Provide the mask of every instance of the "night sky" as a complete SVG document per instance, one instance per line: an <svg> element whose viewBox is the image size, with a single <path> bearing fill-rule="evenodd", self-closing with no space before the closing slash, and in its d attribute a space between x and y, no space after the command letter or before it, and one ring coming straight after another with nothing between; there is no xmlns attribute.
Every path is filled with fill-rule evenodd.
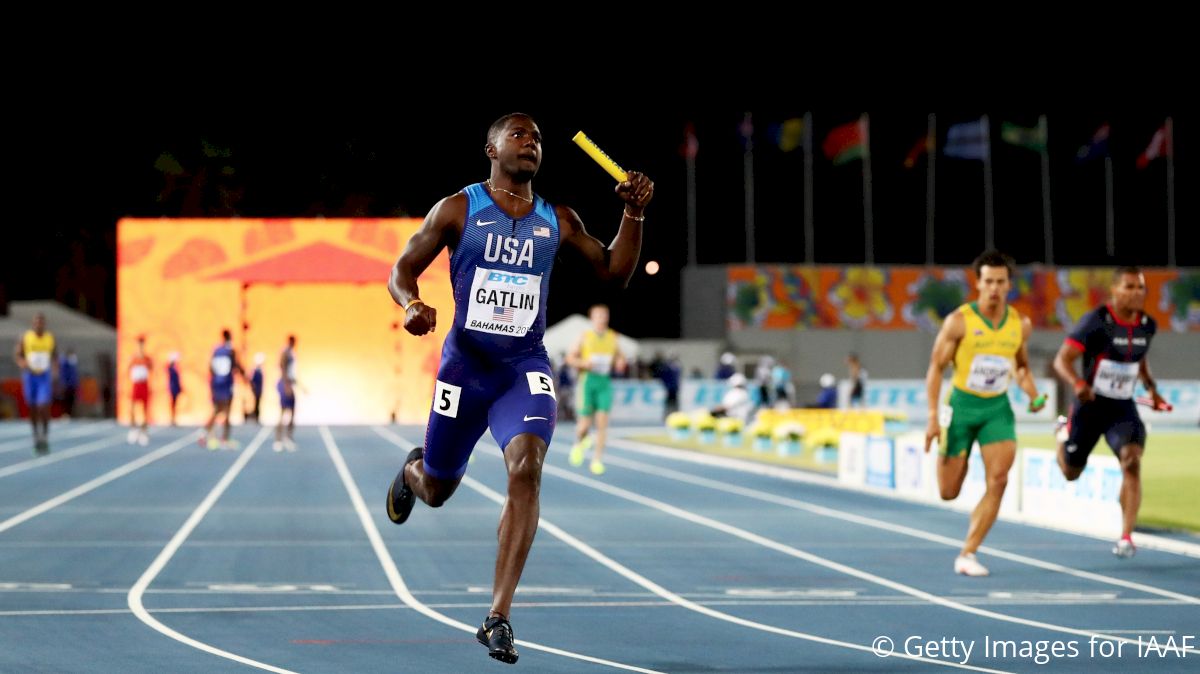
<svg viewBox="0 0 1200 674"><path fill-rule="evenodd" d="M545 136L544 161L534 189L548 200L575 207L592 233L607 243L619 223L621 203L612 193L613 181L569 140L581 128L626 169L644 170L656 183L656 197L648 209L642 260L659 260L663 271L651 278L640 267L628 292L616 294L591 282L576 258L564 253L552 279L550 322L603 298L621 302L612 319L616 328L636 337L679 337L679 271L686 261L685 171L680 152L685 122L694 122L698 138L699 261L702 265L744 262L742 147L738 127L747 109L755 124L756 256L759 263L798 263L804 261L802 152L782 153L767 132L771 125L812 110L817 146L833 126L854 120L862 110L842 109L817 99L761 106L730 99L721 103L648 106L635 115L583 105L467 105L462 102L308 107L303 103L206 105L202 113L179 102L111 104L106 114L62 117L25 128L10 139L10 154L19 175L8 191L11 245L5 245L1 284L10 301L55 296L64 282L104 284L104 298L90 302L89 313L114 323L114 224L121 216L422 216L438 199L488 175L482 148L487 127L499 115L516 110L534 114ZM1200 234L1197 227L1197 115L1164 107L1128 112L1081 109L1049 110L1032 105L1013 109L936 110L943 143L947 126L986 114L991 117L997 244L1021 263L1041 262L1043 252L1039 155L999 141L1001 120L1032 127L1041 113L1049 115L1056 262L1061 264L1166 263L1165 160L1138 171L1133 163L1168 113L1175 121L1177 254L1180 265L1200 265ZM925 163L905 170L902 159L925 130L927 108L870 107L876 263L923 264L925 253ZM863 262L861 161L834 167L818 150L815 163L816 258L819 263L850 264ZM982 163L938 157L936 263L967 264L983 247ZM1110 149L1115 165L1116 260L1105 256L1103 162L1076 163L1074 155L1104 121L1112 125ZM184 190L169 191L162 168L173 160L191 172L204 169L210 179L200 199L189 201Z"/></svg>

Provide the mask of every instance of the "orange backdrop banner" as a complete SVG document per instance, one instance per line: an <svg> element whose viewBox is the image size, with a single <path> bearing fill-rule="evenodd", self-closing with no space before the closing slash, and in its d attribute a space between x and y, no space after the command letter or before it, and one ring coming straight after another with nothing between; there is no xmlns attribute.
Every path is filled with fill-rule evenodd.
<svg viewBox="0 0 1200 674"><path fill-rule="evenodd" d="M212 410L207 363L225 327L232 331L234 347L248 378L235 383L234 420L241 420L253 404L249 381L257 354L264 354L261 422L274 423L279 414L280 355L289 334L296 335L297 423L382 423L394 418L405 423L425 423L441 348L442 334L414 337L403 330L404 311L392 302L386 287L390 269L404 244L422 222L418 219L272 220L124 219L118 223L118 294L117 405L120 420L129 419L131 387L129 368L139 335L144 335L153 366L151 374L151 422L159 424L169 421L168 355L178 353L183 392L176 407L179 424L205 423ZM443 312L453 312L447 255L443 253L420 278L422 298Z"/></svg>
<svg viewBox="0 0 1200 674"><path fill-rule="evenodd" d="M758 329L853 328L893 330L937 330L944 316L974 297L975 274L970 269L947 267L902 267L764 266L729 266L727 273L727 324L730 330ZM1074 325L1083 314L1108 299L1113 270L1097 268L1050 269L1031 267L1018 269L1008 301L1040 328L1065 329ZM1200 331L1200 272L1193 270L1146 269L1144 273L1147 284L1146 311L1158 321L1161 330L1183 332Z"/></svg>

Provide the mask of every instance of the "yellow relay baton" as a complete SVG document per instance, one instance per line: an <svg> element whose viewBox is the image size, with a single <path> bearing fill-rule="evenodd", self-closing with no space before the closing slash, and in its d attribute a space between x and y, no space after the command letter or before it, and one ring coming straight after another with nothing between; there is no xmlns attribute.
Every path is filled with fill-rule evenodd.
<svg viewBox="0 0 1200 674"><path fill-rule="evenodd" d="M572 140L618 182L626 182L628 177L625 171L605 153L589 138L582 131L578 131L572 139Z"/></svg>

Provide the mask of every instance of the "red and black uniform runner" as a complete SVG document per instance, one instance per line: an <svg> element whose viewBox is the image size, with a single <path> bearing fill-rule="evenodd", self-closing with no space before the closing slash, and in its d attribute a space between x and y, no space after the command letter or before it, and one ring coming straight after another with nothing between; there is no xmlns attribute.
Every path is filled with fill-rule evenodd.
<svg viewBox="0 0 1200 674"><path fill-rule="evenodd" d="M1155 319L1140 312L1135 313L1133 322L1122 321L1109 305L1104 305L1085 315L1067 337L1066 343L1082 352L1084 379L1076 383L1076 393L1087 386L1093 390L1094 398L1087 402L1076 402L1071 414L1064 448L1066 463L1078 467L1085 466L1090 453L1102 435L1119 458L1121 448L1128 445L1145 446L1146 430L1136 408L1134 394L1144 359L1157 329Z"/></svg>

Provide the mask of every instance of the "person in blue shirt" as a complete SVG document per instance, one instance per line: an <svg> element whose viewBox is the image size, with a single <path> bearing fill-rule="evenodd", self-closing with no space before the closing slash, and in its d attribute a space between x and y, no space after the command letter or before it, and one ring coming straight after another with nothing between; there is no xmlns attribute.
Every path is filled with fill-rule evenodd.
<svg viewBox="0 0 1200 674"><path fill-rule="evenodd" d="M445 248L450 250L450 270L455 312L445 336L424 445L411 450L387 493L387 515L395 524L405 523L417 498L434 508L443 505L457 489L477 441L488 428L503 452L507 473L507 498L501 514L491 609L476 635L491 657L512 664L519 658L509 618L513 597L538 526L541 471L557 418L554 377L543 342L550 275L560 248L571 248L602 280L627 286L640 256L644 210L653 196L653 183L644 174L632 171L614 189L623 206L618 233L609 246L589 234L573 209L544 201L531 187L542 160L542 133L532 117L518 113L504 116L490 126L483 149L491 164L490 177L441 200L434 206L392 269L388 291L405 312L404 329L419 337L438 328L437 310L420 300L417 279Z"/></svg>
<svg viewBox="0 0 1200 674"><path fill-rule="evenodd" d="M180 373L178 368L179 352L172 352L169 356L169 363L167 368L168 384L168 389L170 397L170 422L172 426L176 426L176 412L177 402L182 392Z"/></svg>
<svg viewBox="0 0 1200 674"><path fill-rule="evenodd" d="M737 372L736 361L736 356L731 352L725 352L720 357L718 366L714 374L714 378L722 380L727 379Z"/></svg>
<svg viewBox="0 0 1200 674"><path fill-rule="evenodd" d="M236 449L236 444L230 440L230 412L232 404L234 380L235 375L245 378L245 373L232 346L231 332L227 329L222 331L222 343L214 349L210 362L210 384L213 406L213 412L200 436L200 444L214 450L221 448ZM220 442L214 437L209 436L218 417L222 418L223 430Z"/></svg>
<svg viewBox="0 0 1200 674"><path fill-rule="evenodd" d="M837 407L837 398L836 379L834 375L827 373L820 376L819 383L821 388L813 407L827 409L832 409Z"/></svg>
<svg viewBox="0 0 1200 674"><path fill-rule="evenodd" d="M260 411L260 404L263 391L264 381L262 366L265 361L265 354L260 352L255 355L255 367L250 378L250 386L254 401L252 410L246 417L253 418L255 422L261 424L259 419Z"/></svg>
<svg viewBox="0 0 1200 674"><path fill-rule="evenodd" d="M67 349L66 353L59 359L59 379L62 390L63 415L68 418L74 416L74 412L79 384L80 384L76 352L72 349Z"/></svg>

